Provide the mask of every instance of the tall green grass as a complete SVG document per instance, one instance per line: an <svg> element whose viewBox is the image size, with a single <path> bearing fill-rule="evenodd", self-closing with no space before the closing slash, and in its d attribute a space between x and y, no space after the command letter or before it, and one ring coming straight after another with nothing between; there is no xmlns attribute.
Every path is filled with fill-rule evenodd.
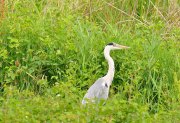
<svg viewBox="0 0 180 123"><path fill-rule="evenodd" d="M16 1L7 0L5 4L4 15L0 22L0 85L1 93L0 104L1 106L0 121L5 122L83 122L158 122L180 122L179 108L180 88L180 46L179 37L180 33L179 26L179 5L178 1L132 1L128 0L114 1L97 1L93 0L89 1L80 0L76 1L38 1L34 0ZM104 58L103 53L104 46L110 42L114 42L132 47L125 51L112 51L111 55L115 61L115 65L116 71L114 80L110 90L110 95L105 106L97 105L90 105L85 108L80 105L83 96L96 79L106 74L107 70L107 63Z"/></svg>

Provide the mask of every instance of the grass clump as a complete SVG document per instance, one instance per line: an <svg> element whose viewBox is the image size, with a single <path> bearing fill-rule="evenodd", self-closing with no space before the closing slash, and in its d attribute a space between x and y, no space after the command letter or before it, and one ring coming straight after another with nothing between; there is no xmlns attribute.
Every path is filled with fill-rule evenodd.
<svg viewBox="0 0 180 123"><path fill-rule="evenodd" d="M37 1L33 0L29 1L13 1L9 0L4 2L3 16L1 16L0 27L0 88L1 94L0 103L1 107L0 118L0 122L156 122L180 122L179 108L180 86L180 68L179 61L180 57L179 28L179 3L175 1L148 1L119 1L115 2L103 1ZM82 108L81 101L88 88L91 86L96 79L106 74L107 68L107 64L103 56L103 47L110 42L114 42L132 47L125 51L112 52L111 55L115 61L115 65L116 71L114 80L110 90L110 96L105 106L99 105L90 105Z"/></svg>

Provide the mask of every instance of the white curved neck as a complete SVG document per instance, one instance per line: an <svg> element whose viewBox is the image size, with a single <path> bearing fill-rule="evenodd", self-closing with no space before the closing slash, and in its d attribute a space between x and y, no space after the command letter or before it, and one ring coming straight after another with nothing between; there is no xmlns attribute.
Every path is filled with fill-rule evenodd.
<svg viewBox="0 0 180 123"><path fill-rule="evenodd" d="M112 81L113 80L115 71L114 62L110 55L110 49L111 51L110 47L106 46L104 50L104 54L105 58L108 62L108 67L109 65L108 72L104 77L107 81L108 85L111 85Z"/></svg>

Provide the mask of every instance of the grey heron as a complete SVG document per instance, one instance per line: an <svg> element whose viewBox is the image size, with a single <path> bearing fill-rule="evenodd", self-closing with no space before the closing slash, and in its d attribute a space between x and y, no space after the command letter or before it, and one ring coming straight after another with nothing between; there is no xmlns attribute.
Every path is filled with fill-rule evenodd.
<svg viewBox="0 0 180 123"><path fill-rule="evenodd" d="M125 49L129 48L129 47L117 44L113 42L114 43L110 43L105 46L104 51L104 56L108 63L108 67L109 66L107 74L103 77L100 78L96 80L94 84L89 88L82 101L82 103L83 105L87 103L89 102L87 101L96 102L94 101L99 100L101 99L106 100L108 98L110 86L111 86L114 76L115 70L114 62L110 55L110 51L112 50L121 49Z"/></svg>

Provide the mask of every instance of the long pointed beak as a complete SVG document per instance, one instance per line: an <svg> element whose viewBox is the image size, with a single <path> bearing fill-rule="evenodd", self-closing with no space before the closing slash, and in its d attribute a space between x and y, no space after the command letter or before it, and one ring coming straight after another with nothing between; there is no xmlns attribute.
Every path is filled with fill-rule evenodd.
<svg viewBox="0 0 180 123"><path fill-rule="evenodd" d="M126 49L130 48L130 47L117 44L115 46L120 49Z"/></svg>

